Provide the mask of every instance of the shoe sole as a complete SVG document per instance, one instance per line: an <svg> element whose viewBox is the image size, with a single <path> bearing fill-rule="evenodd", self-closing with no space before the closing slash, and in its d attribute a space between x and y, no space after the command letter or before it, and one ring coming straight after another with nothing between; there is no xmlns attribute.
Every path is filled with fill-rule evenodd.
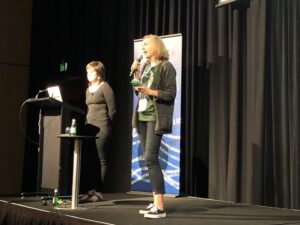
<svg viewBox="0 0 300 225"><path fill-rule="evenodd" d="M147 218L157 219L158 218L165 218L166 217L166 213L158 214L157 215L151 214L146 214L148 213L144 214L144 217Z"/></svg>

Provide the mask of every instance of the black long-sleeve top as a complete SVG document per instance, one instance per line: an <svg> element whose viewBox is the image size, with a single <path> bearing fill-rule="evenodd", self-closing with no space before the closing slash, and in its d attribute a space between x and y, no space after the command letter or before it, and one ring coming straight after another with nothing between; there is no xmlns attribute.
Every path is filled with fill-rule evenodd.
<svg viewBox="0 0 300 225"><path fill-rule="evenodd" d="M87 88L86 93L86 104L88 108L87 114L86 117L86 122L93 125L98 127L105 126L110 126L111 122L114 121L116 110L114 95L113 91L109 84L107 82L103 82L99 88L99 89L92 93Z"/></svg>

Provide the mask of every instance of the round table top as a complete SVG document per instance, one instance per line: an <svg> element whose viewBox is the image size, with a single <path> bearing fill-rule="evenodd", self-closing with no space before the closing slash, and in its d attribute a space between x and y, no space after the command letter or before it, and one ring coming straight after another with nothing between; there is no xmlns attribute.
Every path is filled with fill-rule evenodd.
<svg viewBox="0 0 300 225"><path fill-rule="evenodd" d="M75 135L65 134L61 134L57 136L60 138L64 138L75 139L96 139L99 137L88 135Z"/></svg>

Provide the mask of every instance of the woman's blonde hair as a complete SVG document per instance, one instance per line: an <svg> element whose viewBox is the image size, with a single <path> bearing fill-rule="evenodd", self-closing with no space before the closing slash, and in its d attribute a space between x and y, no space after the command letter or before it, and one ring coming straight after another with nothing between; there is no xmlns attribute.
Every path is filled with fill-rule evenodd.
<svg viewBox="0 0 300 225"><path fill-rule="evenodd" d="M151 34L150 34L143 36L143 40L147 38L148 38L155 42L155 54L157 58L157 59L162 60L167 60L169 59L169 55L168 51L165 46L162 40L159 36Z"/></svg>
<svg viewBox="0 0 300 225"><path fill-rule="evenodd" d="M105 81L105 68L102 62L98 61L92 61L86 65L86 70L91 68L94 69L98 76L99 76L100 80L101 81Z"/></svg>

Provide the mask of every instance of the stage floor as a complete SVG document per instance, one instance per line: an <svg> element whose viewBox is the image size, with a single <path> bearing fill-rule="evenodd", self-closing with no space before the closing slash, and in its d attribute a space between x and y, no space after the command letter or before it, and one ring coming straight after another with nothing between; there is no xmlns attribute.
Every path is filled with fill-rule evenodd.
<svg viewBox="0 0 300 225"><path fill-rule="evenodd" d="M300 211L268 207L256 206L219 201L193 197L181 197L177 198L171 197L166 197L166 205L167 217L162 219L146 219L141 215L138 214L138 210L143 208L151 202L151 197L146 195L121 193L114 193L110 194L104 194L104 201L95 203L79 204L79 208L74 210L66 209L54 209L49 200L48 206L43 206L39 197L28 197L22 200L18 197L0 197L0 225L5 224L1 220L1 215L3 218L3 211L10 207L13 212L19 209L24 211L25 209L40 213L63 216L72 218L82 222L82 224L106 224L129 225L153 224L158 225L162 224L169 225L259 225L300 225ZM38 214L31 213L33 217ZM54 220L56 216L52 216Z"/></svg>

